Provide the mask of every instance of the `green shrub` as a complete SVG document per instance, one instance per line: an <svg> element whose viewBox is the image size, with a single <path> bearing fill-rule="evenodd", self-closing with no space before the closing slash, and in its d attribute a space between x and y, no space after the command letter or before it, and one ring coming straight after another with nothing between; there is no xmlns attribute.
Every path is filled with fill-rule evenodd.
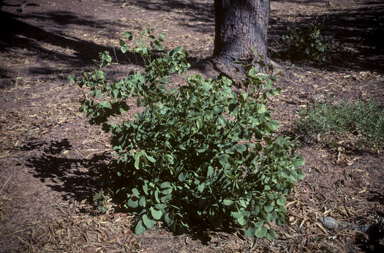
<svg viewBox="0 0 384 253"><path fill-rule="evenodd" d="M308 110L301 110L299 113L299 118L296 122L295 130L298 135L310 142L314 142L319 138L330 142L333 136L342 133L350 133L357 136L357 142L355 143L358 148L364 150L372 150L379 151L379 149L383 147L384 141L384 110L373 101L371 100L367 102L360 101L352 102L347 102L343 101L336 105L325 102L315 104Z"/></svg>
<svg viewBox="0 0 384 253"><path fill-rule="evenodd" d="M318 64L321 64L330 61L337 61L341 59L347 52L342 46L334 47L327 43L323 35L324 26L321 23L313 22L305 27L300 27L296 26L286 28L286 34L281 37L282 43L283 41L284 48L280 50L282 54L287 56L293 61L299 61L301 60L312 61Z"/></svg>
<svg viewBox="0 0 384 253"><path fill-rule="evenodd" d="M275 221L280 226L286 222L285 195L290 193L297 178L303 178L304 174L298 167L303 165L305 161L303 157L295 155L295 147L288 137L273 137L272 133L278 128L279 123L271 119L271 110L266 107L267 97L280 94L280 88L272 88L275 77L260 73L255 69L249 69L245 82L253 88L251 92L238 95L230 90L231 82L228 78L206 80L200 75L185 75L187 85L169 90L164 86L168 83L168 77L173 73L185 73L190 66L186 61L187 54L179 47L162 54L155 55L154 49L162 49L163 34L157 40L148 28L135 43L139 46L132 50L146 59L148 63L143 74L131 72L126 79L110 84L105 80L105 73L97 69L90 73L84 73L82 78L68 77L72 81L78 82L80 87L87 86L91 96L85 94L80 111L86 113L91 124L102 125L103 130L111 133L111 143L116 153L116 158L110 162L110 173L101 175L104 185L118 187L117 192L125 201L125 208L136 214L139 219L134 231L139 234L152 227L157 220L163 220L170 230L177 233L182 233L203 222L216 228L224 224L238 224L245 229L245 234L250 237L267 237L270 241L275 237L275 233L269 226L269 222ZM125 99L136 96L137 106L145 107L144 111L135 115L135 120L129 121L122 115L130 109ZM111 59L106 51L101 56L101 66L109 63ZM108 120L113 115L121 118L121 124L112 124ZM151 41L148 48L143 38L146 33ZM121 39L123 53L130 47ZM124 34L128 40L132 40L132 34L128 32Z"/></svg>

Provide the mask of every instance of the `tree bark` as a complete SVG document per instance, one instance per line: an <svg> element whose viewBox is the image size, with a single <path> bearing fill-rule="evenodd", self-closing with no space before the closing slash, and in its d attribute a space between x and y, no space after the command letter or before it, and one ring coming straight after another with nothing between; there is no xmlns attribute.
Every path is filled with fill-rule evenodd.
<svg viewBox="0 0 384 253"><path fill-rule="evenodd" d="M16 9L17 12L23 12L25 8L28 4L26 1L23 1L19 8Z"/></svg>
<svg viewBox="0 0 384 253"><path fill-rule="evenodd" d="M270 0L214 0L215 10L215 32L214 51L213 56L224 65L228 65L233 66L233 60L237 59L241 61L250 63L255 57L254 53L251 52L249 48L252 47L256 48L258 53L263 56L266 61L267 57L267 29L269 20ZM233 78L227 71L221 71Z"/></svg>
<svg viewBox="0 0 384 253"><path fill-rule="evenodd" d="M267 58L267 29L269 20L270 0L215 0L215 41L214 56L228 56L234 59L247 60L252 57L252 52L248 49L252 47L256 48L259 54Z"/></svg>

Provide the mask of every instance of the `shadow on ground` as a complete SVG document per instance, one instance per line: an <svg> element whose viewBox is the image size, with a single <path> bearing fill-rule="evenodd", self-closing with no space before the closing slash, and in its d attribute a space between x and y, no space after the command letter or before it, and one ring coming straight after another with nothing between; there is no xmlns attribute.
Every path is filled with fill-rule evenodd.
<svg viewBox="0 0 384 253"><path fill-rule="evenodd" d="M62 31L73 25L82 26L85 31L94 29L103 30L112 35L115 29L109 23L102 20L97 20L91 16L79 16L69 11L51 12L47 12L36 14L25 14L11 13L1 10L5 6L17 7L13 5L5 4L3 0L0 0L0 24L7 24L2 26L2 31L0 34L0 53L7 53L12 52L18 55L37 56L42 62L43 66L39 67L32 67L28 69L28 76L43 78L52 74L66 77L70 73L76 68L84 69L95 65L93 59L98 59L99 52L107 51L112 55L124 60L128 59L130 63L136 63L141 64L131 52L127 52L124 57L120 50L110 47L103 46L93 42L76 38L69 35ZM7 78L15 77L16 74L14 70L0 67L0 78ZM47 25L48 28L42 28L31 24L33 20L39 20L51 25ZM46 45L65 49L62 53L50 50ZM67 67L65 68L59 68L54 64L49 64L49 62L59 62ZM0 85L0 89L10 85ZM71 53L67 53L64 51L71 51Z"/></svg>
<svg viewBox="0 0 384 253"><path fill-rule="evenodd" d="M299 14L295 13L282 15L275 10L271 10L270 16L269 41L269 46L272 59L286 60L278 53L278 49L282 48L283 45L280 39L285 33L286 27L304 27L313 21L324 24L324 35L328 43L338 45L342 45L348 50L350 50L349 54L338 62L331 64L327 63L319 67L334 71L339 71L348 68L364 71L374 71L383 73L384 65L384 47L382 42L384 39L384 6L383 2L374 2L366 1L363 7L359 8L342 9L337 6L330 6L325 14L315 15L308 15L306 10L305 5L313 5L313 1L276 1L279 2L293 2L303 4L303 9ZM328 1L317 1L319 5L324 7ZM294 21L288 22L289 19L298 21ZM308 66L308 63L303 64Z"/></svg>
<svg viewBox="0 0 384 253"><path fill-rule="evenodd" d="M21 150L31 151L31 150L43 148L43 154L29 158L26 163L26 166L33 169L33 176L40 179L41 181L54 190L63 194L62 195L64 200L75 199L79 201L86 199L90 201L95 192L99 192L101 189L99 181L97 179L101 171L107 168L107 160L111 158L111 155L106 152L94 155L89 159L83 158L85 159L67 158L66 156L67 152L73 152L71 143L66 138L61 141L53 141L47 145L47 143L31 142L22 147Z"/></svg>

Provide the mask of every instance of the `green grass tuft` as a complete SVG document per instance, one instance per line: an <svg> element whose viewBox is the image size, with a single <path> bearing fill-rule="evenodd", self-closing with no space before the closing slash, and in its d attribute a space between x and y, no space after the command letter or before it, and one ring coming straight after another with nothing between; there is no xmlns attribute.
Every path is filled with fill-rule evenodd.
<svg viewBox="0 0 384 253"><path fill-rule="evenodd" d="M378 152L383 147L384 141L384 108L371 100L366 102L362 101L348 102L343 101L336 105L325 102L315 104L308 110L301 110L298 114L299 118L295 123L295 132L304 142L311 143L319 142L324 144L335 143L335 138L341 135L350 136L354 136L355 141L354 146L361 150L371 151L373 150Z"/></svg>

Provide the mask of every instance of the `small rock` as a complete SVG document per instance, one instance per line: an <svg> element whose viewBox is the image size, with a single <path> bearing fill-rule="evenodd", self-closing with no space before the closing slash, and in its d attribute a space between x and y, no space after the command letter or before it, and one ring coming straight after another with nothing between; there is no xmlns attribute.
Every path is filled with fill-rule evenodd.
<svg viewBox="0 0 384 253"><path fill-rule="evenodd" d="M317 219L322 223L325 228L330 229L342 229L350 227L349 229L354 230L356 230L360 232L367 232L367 231L377 227L377 230L381 230L379 229L383 226L384 228L384 220L378 224L374 225L368 225L356 224L352 226L352 224L347 222L340 221L340 222L335 219L331 217L321 217ZM382 226L380 225L383 224Z"/></svg>
<svg viewBox="0 0 384 253"><path fill-rule="evenodd" d="M321 217L317 219L322 223L325 228L330 229L342 229L347 227L351 225L350 223L344 222L340 222L335 219L331 217Z"/></svg>

